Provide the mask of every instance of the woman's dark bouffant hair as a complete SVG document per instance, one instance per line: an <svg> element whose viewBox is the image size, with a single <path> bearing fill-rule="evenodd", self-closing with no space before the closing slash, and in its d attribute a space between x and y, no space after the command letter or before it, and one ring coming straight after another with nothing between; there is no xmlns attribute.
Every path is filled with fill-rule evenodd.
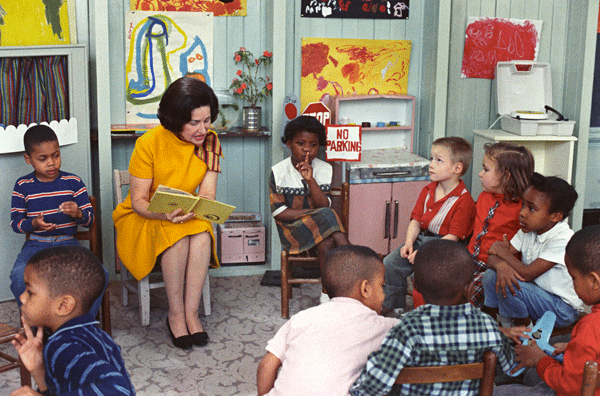
<svg viewBox="0 0 600 396"><path fill-rule="evenodd" d="M162 126L174 133L180 133L184 125L191 120L191 112L198 107L210 106L211 116L211 122L216 121L218 114L218 100L211 87L197 78L189 77L181 77L170 84L163 95L159 104L158 113L158 118Z"/></svg>
<svg viewBox="0 0 600 396"><path fill-rule="evenodd" d="M484 144L485 155L495 160L498 165L498 169L502 174L502 188L506 199L510 201L516 202L522 198L523 193L530 183L530 179L534 171L534 159L532 154L526 147L504 142L499 142L494 144L488 143Z"/></svg>
<svg viewBox="0 0 600 396"><path fill-rule="evenodd" d="M290 121L285 127L284 134L281 139L284 144L293 139L299 132L307 132L315 134L318 136L320 146L326 146L326 135L325 128L315 117L302 115Z"/></svg>

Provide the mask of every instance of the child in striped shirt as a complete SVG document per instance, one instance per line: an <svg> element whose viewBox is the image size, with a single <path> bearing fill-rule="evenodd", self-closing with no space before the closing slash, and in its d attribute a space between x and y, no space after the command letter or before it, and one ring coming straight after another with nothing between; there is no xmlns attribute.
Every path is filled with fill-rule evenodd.
<svg viewBox="0 0 600 396"><path fill-rule="evenodd" d="M19 297L25 290L23 276L26 263L33 254L48 247L68 245L79 245L75 235L78 225L90 227L93 221L94 215L85 184L76 175L61 171L61 155L58 139L53 130L47 125L36 125L29 128L24 135L25 161L33 167L33 172L19 178L16 182L12 193L11 212L11 228L17 233L30 235L17 258L10 276L12 291L19 304ZM100 299L90 312L94 315L99 311Z"/></svg>
<svg viewBox="0 0 600 396"><path fill-rule="evenodd" d="M134 395L135 393L121 355L120 348L111 337L98 327L98 322L88 313L92 304L102 293L105 281L105 274L101 263L92 252L82 246L59 246L42 250L33 256L26 265L24 275L26 290L20 297L21 304L21 319L27 336L17 335L13 343L23 363L37 384L38 393L29 387L23 387L14 393L23 394L61 395L72 394L95 395ZM53 333L44 344L42 340L44 326ZM38 327L33 335L32 327Z"/></svg>

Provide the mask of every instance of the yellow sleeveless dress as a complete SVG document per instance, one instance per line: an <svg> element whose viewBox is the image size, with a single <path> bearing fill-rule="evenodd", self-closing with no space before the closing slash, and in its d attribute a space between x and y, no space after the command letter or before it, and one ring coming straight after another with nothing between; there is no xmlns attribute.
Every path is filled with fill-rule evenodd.
<svg viewBox="0 0 600 396"><path fill-rule="evenodd" d="M117 251L122 262L135 278L140 280L150 273L159 255L183 237L209 231L212 239L212 248L211 267L215 268L219 266L212 223L201 219L193 219L179 225L168 221L148 219L133 212L130 194L113 212L113 219L117 232ZM176 135L163 127L159 126L148 131L138 138L130 160L129 171L131 175L144 179L152 179L150 193L151 197L160 184L193 193L206 175L207 165L195 154L195 145L180 140Z"/></svg>

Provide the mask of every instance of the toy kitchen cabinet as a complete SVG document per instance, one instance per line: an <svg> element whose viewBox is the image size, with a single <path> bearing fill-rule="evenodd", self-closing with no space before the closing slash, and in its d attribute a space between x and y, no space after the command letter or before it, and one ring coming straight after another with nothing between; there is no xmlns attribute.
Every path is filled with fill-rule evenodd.
<svg viewBox="0 0 600 396"><path fill-rule="evenodd" d="M414 115L415 97L408 95L354 95L334 97L332 116L334 123L338 124L342 121L359 125L365 122L371 123L369 127L362 127L362 157L360 162L348 162L343 164L343 179L350 183L348 236L351 243L368 246L381 255L386 255L404 243L407 227L410 221L410 214L422 188L429 183L428 170L429 160L412 153L414 134Z"/></svg>

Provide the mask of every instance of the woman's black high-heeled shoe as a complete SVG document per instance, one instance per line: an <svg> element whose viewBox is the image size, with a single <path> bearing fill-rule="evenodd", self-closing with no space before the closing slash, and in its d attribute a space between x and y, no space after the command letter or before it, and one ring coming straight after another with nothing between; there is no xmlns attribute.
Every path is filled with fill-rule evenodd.
<svg viewBox="0 0 600 396"><path fill-rule="evenodd" d="M168 317L167 317L166 321L167 327L171 336L173 345L178 348L183 349L189 349L191 348L193 343L192 341L192 337L188 334L179 337L175 337L170 327L170 325Z"/></svg>
<svg viewBox="0 0 600 396"><path fill-rule="evenodd" d="M207 333L203 331L204 332L197 332L191 335L191 340L194 345L202 347L207 345L209 338Z"/></svg>

